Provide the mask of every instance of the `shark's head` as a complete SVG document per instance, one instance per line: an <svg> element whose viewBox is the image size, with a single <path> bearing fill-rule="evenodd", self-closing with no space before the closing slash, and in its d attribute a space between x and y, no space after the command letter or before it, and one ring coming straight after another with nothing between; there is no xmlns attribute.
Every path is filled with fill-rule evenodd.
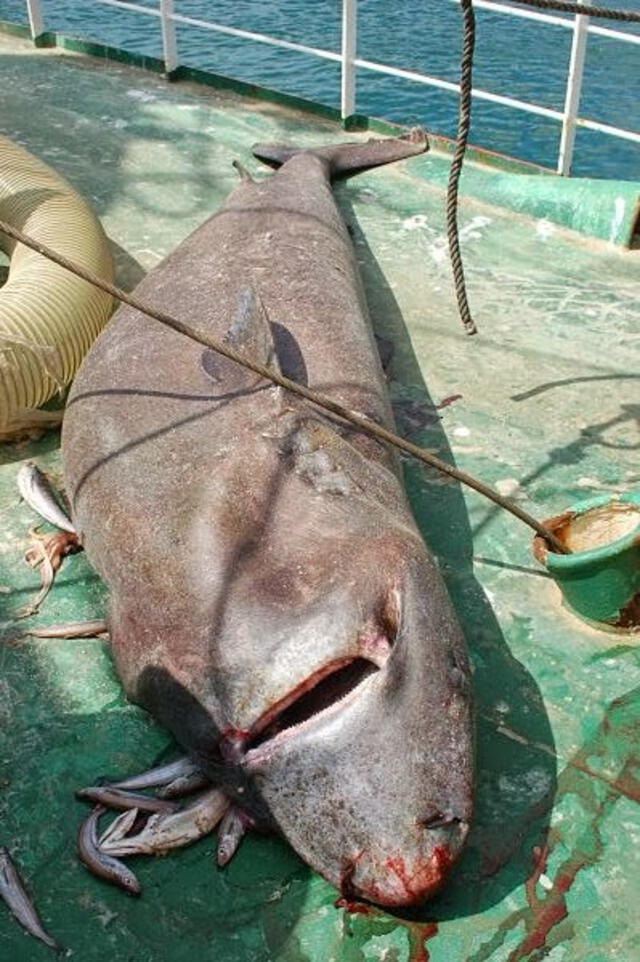
<svg viewBox="0 0 640 962"><path fill-rule="evenodd" d="M425 554L407 566L403 583L391 588L385 605L367 625L359 640L359 654L326 665L261 719L243 749L242 765L281 831L302 858L340 889L346 899L364 899L386 906L414 905L437 893L459 855L468 832L473 800L473 745L469 666L448 597L436 567Z"/></svg>
<svg viewBox="0 0 640 962"><path fill-rule="evenodd" d="M211 648L216 670L181 663L181 671L146 669L136 695L240 806L279 829L301 858L336 886L347 900L363 899L386 906L413 905L437 893L463 848L473 810L473 732L469 667L463 640L438 567L417 537L401 527L381 533L339 541L307 530L300 546L284 560L288 545L255 557L229 586L227 611Z"/></svg>
<svg viewBox="0 0 640 962"><path fill-rule="evenodd" d="M363 460L354 448L322 427L321 439L304 434L292 469L275 478L278 495L258 530L243 534L236 519L223 546L205 567L195 549L193 567L184 583L183 617L172 616L173 647L161 646L162 666L152 644L143 655L154 660L137 681L136 696L243 808L275 825L301 857L351 899L365 899L391 907L419 903L438 891L463 848L473 808L473 734L469 669L464 642L438 567L421 541L394 475ZM219 528L209 534L204 522L220 525L215 512L203 512L198 544L221 541ZM251 502L243 491L241 520L248 516ZM126 625L119 632L125 640L135 636L135 626ZM216 603L204 604L211 577ZM263 484L267 469L254 472Z"/></svg>

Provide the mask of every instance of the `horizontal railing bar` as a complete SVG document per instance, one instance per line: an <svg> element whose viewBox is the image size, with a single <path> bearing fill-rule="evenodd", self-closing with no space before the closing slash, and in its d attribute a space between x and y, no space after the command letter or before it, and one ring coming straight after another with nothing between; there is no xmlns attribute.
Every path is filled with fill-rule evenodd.
<svg viewBox="0 0 640 962"><path fill-rule="evenodd" d="M355 58L355 66L373 71L399 77L414 82L420 83L458 93L460 89L459 84L430 76L422 73L399 68L391 67L380 63L359 58Z"/></svg>
<svg viewBox="0 0 640 962"><path fill-rule="evenodd" d="M493 2L493 0L473 0L475 8L541 22L573 30L574 26L574 17L560 17L556 15L542 13L524 9L511 7L501 3ZM617 30L590 23L587 28L588 33L605 37L611 39L636 44L640 44L640 34ZM454 4L459 5L459 0L452 0Z"/></svg>
<svg viewBox="0 0 640 962"><path fill-rule="evenodd" d="M173 21L187 25L194 26L229 35L307 54L334 61L341 62L342 58L340 53L327 50L320 48L316 48L293 42L275 38L262 34L217 24L180 14L175 13L170 17Z"/></svg>
<svg viewBox="0 0 640 962"><path fill-rule="evenodd" d="M593 34L615 40L636 44L640 44L640 34L620 31L589 24L588 29L588 33Z"/></svg>
<svg viewBox="0 0 640 962"><path fill-rule="evenodd" d="M391 67L375 62L357 58L355 62L356 66L376 72L382 73L458 93L460 89L459 84L412 71ZM473 88L472 94L475 98L497 103L506 106L558 120L562 120L563 113L557 110L492 93L478 88Z"/></svg>
<svg viewBox="0 0 640 962"><path fill-rule="evenodd" d="M640 133L612 126L595 121L583 118L577 118L576 123L578 126L603 133L640 144Z"/></svg>
<svg viewBox="0 0 640 962"><path fill-rule="evenodd" d="M566 18L551 14L542 13L526 9L512 7L501 3L493 2L490 0L474 0L474 8L480 9L536 21L567 28L573 28L574 22L572 18ZM451 0L457 5L459 5L460 0Z"/></svg>
<svg viewBox="0 0 640 962"><path fill-rule="evenodd" d="M150 15L158 18L162 15L159 9L146 6L130 2L127 0L95 0L96 3L122 9L128 11Z"/></svg>

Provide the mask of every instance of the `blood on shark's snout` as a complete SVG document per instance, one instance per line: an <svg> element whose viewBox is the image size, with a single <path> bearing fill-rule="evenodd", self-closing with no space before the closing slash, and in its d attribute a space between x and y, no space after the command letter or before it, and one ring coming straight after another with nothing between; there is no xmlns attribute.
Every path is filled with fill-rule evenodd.
<svg viewBox="0 0 640 962"><path fill-rule="evenodd" d="M438 892L446 880L455 858L446 844L437 844L429 856L410 861L404 854L398 852L385 858L382 864L369 866L367 852L363 849L345 866L340 879L340 891L345 902L351 906L360 898L381 905L390 906L419 904Z"/></svg>
<svg viewBox="0 0 640 962"><path fill-rule="evenodd" d="M447 845L436 845L430 858L421 860L413 864L409 863L403 855L399 854L386 859L385 864L391 874L397 878L402 896L402 904L409 904L422 901L436 893L446 879L450 867L453 861L453 857ZM387 894L385 889L380 886L374 886L374 896L377 901L383 901Z"/></svg>

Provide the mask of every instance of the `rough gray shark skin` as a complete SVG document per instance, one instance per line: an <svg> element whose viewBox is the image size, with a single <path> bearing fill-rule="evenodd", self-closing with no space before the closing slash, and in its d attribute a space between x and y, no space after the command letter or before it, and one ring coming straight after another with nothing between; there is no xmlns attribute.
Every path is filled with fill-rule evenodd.
<svg viewBox="0 0 640 962"><path fill-rule="evenodd" d="M122 307L91 350L75 382L64 421L63 456L73 515L90 560L110 588L110 631L117 668L129 697L146 707L240 806L282 832L299 855L351 898L365 898L387 906L418 903L438 890L463 846L472 812L473 748L469 670L465 646L441 577L415 526L394 457L378 443L343 426L254 375L128 307ZM330 178L425 151L424 134L404 138L304 152L263 146L256 155L282 165L276 174L256 184L245 175L221 209L189 237L136 288L139 297L303 381L347 406L393 428L391 408L370 327L350 237L331 193Z"/></svg>

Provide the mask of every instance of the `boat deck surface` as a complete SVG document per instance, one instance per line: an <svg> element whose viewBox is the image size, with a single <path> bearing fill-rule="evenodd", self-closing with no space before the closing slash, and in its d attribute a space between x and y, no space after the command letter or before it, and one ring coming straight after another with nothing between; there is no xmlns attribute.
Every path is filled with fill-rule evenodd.
<svg viewBox="0 0 640 962"><path fill-rule="evenodd" d="M334 905L337 893L276 837L249 837L226 871L216 870L213 838L162 859L140 859L134 864L145 891L138 901L89 875L76 858L75 834L86 809L73 792L103 776L138 772L171 755L172 740L122 694L105 641L26 639L27 627L102 616L106 593L82 554L68 559L39 615L26 621L13 617L37 592L38 576L22 561L35 515L19 500L14 479L29 457L62 483L58 433L0 447L0 842L14 851L49 930L83 962L110 958L140 962L222 959L228 962L370 960L611 962L640 958L640 926L637 909L640 868L640 770L637 735L640 724L640 636L596 630L565 610L555 584L532 558L530 530L476 495L414 463L406 463L407 489L425 537L439 559L472 651L478 710L478 805L468 851L445 892L407 920L376 911L356 915ZM443 179L448 159L435 153L353 178L336 191L353 232L375 330L388 346L390 387L400 432L506 492L539 518L548 518L589 495L630 491L640 483L638 425L640 251L624 252L552 225L462 197L460 219L469 297L481 333L467 338L457 317L446 250ZM3 131L54 166L91 202L116 247L120 284L129 288L220 204L237 181L231 162L238 158L257 177L269 175L249 154L256 140L285 140L308 145L345 139L334 123L280 106L185 83L168 85L161 77L127 66L54 51L38 51L14 37L0 37L0 82ZM51 950L29 938L0 907L0 958L44 961Z"/></svg>

